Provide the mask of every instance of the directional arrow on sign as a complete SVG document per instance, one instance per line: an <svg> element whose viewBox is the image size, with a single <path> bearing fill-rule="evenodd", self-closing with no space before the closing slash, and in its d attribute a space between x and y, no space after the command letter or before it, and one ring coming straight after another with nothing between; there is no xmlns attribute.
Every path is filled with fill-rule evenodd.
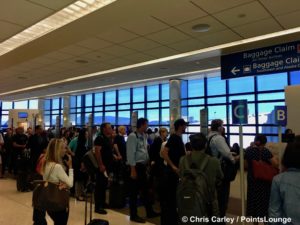
<svg viewBox="0 0 300 225"><path fill-rule="evenodd" d="M232 74L235 75L236 75L236 72L240 72L240 69L237 69L235 66L231 71Z"/></svg>

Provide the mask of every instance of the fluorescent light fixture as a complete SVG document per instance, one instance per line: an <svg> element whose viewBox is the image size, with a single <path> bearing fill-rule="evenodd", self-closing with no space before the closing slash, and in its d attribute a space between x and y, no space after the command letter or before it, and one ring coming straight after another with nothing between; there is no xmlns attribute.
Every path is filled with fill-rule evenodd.
<svg viewBox="0 0 300 225"><path fill-rule="evenodd" d="M282 31L272 33L251 38L245 39L224 44L219 45L198 50L188 52L171 56L166 57L153 60L135 64L130 65L111 69L103 71L87 74L75 77L65 79L45 84L42 84L43 87L60 84L74 81L88 78L100 76L106 74L117 72L121 71L135 68L154 64L163 62L182 58L212 52L219 51L222 49L235 46L254 42L268 39L286 35L300 32L300 27L296 27L298 28L294 28ZM16 90L0 93L0 96L17 93L19 92L32 90L35 89L40 88L41 85L35 85L35 86L23 88ZM81 0L86 2L91 0ZM105 0L108 1L113 1L111 0ZM100 1L102 0L97 0Z"/></svg>
<svg viewBox="0 0 300 225"><path fill-rule="evenodd" d="M69 23L82 17L93 12L110 4L117 0L79 0L74 3L70 5L41 21L35 24L19 33L8 39L0 44L0 56L5 54L19 47L51 32L59 28L64 26Z"/></svg>

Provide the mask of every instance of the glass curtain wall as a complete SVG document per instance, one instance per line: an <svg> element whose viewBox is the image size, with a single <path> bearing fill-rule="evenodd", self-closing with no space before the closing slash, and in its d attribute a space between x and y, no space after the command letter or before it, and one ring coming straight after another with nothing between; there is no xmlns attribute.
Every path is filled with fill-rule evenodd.
<svg viewBox="0 0 300 225"><path fill-rule="evenodd" d="M0 100L0 130L3 130L7 128L8 126L9 114L9 110L12 109L38 109L38 100L34 99L33 100L17 101L13 102L5 101L1 102Z"/></svg>
<svg viewBox="0 0 300 225"><path fill-rule="evenodd" d="M75 96L70 96L70 119L73 125L79 126L85 126L87 123L89 114L94 114L94 124L99 125L103 122L109 122L114 125L130 125L131 112L137 111L139 117L144 117L148 118L150 127L169 126L169 83L164 84L160 84L121 89L102 92Z"/></svg>
<svg viewBox="0 0 300 225"><path fill-rule="evenodd" d="M51 127L55 127L56 123L56 117L59 116L60 118L60 124L62 127L63 121L63 98L56 98L52 99L45 99L44 102L44 117L45 129L47 129Z"/></svg>
<svg viewBox="0 0 300 225"><path fill-rule="evenodd" d="M207 107L209 112L208 115L209 123L214 119L220 118L224 121L227 134L231 143L238 142L238 126L231 124L231 100L248 99L248 125L243 126L245 147L253 140L256 133L263 133L267 135L269 141L277 141L277 127L274 123L274 106L284 105L284 88L288 85L300 85L300 70L295 72L274 74L270 75L252 76L241 78L226 80L221 80L219 72L213 77L183 80L181 89L182 95L181 103L182 117L190 122L183 140L187 141L188 134L200 132L200 110ZM83 126L88 122L88 117L91 112L94 116L94 124L99 125L106 120L114 125L130 125L130 120L131 112L137 111L139 117L147 117L149 120L150 127L169 126L169 83L134 87L75 96L70 96L70 121L72 125ZM44 119L46 128L56 125L56 116L60 116L62 124L63 98L45 99L44 114ZM37 100L27 100L29 101L9 102L0 102L1 121L0 122L2 129L6 128L8 123L8 115L9 109L37 108Z"/></svg>
<svg viewBox="0 0 300 225"><path fill-rule="evenodd" d="M252 76L227 80L221 80L220 76L198 79L188 80L182 82L182 116L190 123L187 129L187 135L184 136L186 142L189 133L200 132L200 110L204 108L208 108L208 119L210 124L213 119L223 119L227 134L231 144L239 141L238 133L239 131L238 126L232 125L231 106L232 100L237 100L244 99L248 100L248 125L243 125L244 142L244 146L248 146L254 139L255 133L262 133L267 135L269 141L278 142L277 135L278 131L277 127L274 123L274 106L280 106L285 104L284 88L288 85L296 85L300 84L300 71L295 72L274 74L271 75Z"/></svg>

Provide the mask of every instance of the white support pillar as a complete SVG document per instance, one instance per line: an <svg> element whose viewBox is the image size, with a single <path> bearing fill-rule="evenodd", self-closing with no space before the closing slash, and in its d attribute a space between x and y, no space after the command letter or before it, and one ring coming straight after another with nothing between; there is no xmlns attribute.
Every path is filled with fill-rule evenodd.
<svg viewBox="0 0 300 225"><path fill-rule="evenodd" d="M70 97L68 96L64 96L63 99L63 127L69 127L70 125Z"/></svg>
<svg viewBox="0 0 300 225"><path fill-rule="evenodd" d="M169 82L170 88L169 86L170 92L170 132L173 133L174 131L174 121L180 118L181 118L181 80L175 79L174 80L170 80Z"/></svg>
<svg viewBox="0 0 300 225"><path fill-rule="evenodd" d="M36 125L41 125L44 129L45 127L44 114L45 100L43 99L38 99L38 110L40 111L39 115L37 115L36 121Z"/></svg>

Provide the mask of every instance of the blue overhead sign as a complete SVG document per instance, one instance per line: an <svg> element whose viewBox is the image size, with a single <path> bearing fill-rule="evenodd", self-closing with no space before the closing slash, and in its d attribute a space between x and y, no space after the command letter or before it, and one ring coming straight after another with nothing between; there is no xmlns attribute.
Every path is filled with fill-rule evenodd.
<svg viewBox="0 0 300 225"><path fill-rule="evenodd" d="M232 103L232 124L247 124L248 122L248 115L247 100L233 100Z"/></svg>
<svg viewBox="0 0 300 225"><path fill-rule="evenodd" d="M296 41L298 42L293 42L284 44L267 47L248 51L236 53L228 55L221 56L221 79L237 78L246 76L266 74L285 72L293 70L300 70L300 41Z"/></svg>
<svg viewBox="0 0 300 225"><path fill-rule="evenodd" d="M287 124L287 107L285 106L275 106L275 110L274 108L275 114L275 124L283 126L286 126Z"/></svg>

